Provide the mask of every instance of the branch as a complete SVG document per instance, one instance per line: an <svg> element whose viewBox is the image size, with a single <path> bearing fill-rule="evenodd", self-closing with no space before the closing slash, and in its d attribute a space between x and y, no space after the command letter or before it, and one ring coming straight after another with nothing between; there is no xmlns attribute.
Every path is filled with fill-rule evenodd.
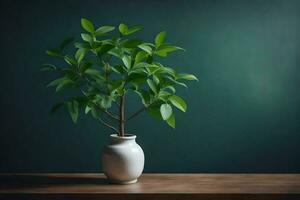
<svg viewBox="0 0 300 200"><path fill-rule="evenodd" d="M105 110L98 105L96 103L92 102L94 106L95 106L99 109L105 113L113 119L117 120L118 122L119 120L119 118L106 110ZM81 93L86 97L88 98L88 97L85 92L81 89Z"/></svg>
<svg viewBox="0 0 300 200"><path fill-rule="evenodd" d="M119 121L119 118L115 115L106 110L103 110L104 112L112 118Z"/></svg>
<svg viewBox="0 0 300 200"><path fill-rule="evenodd" d="M147 106L146 108L145 106L141 108L137 111L131 115L125 120L128 121L132 119L137 116L145 110L146 110Z"/></svg>
<svg viewBox="0 0 300 200"><path fill-rule="evenodd" d="M119 135L119 131L114 127L110 125L104 121L100 118L97 119L105 126L113 130Z"/></svg>

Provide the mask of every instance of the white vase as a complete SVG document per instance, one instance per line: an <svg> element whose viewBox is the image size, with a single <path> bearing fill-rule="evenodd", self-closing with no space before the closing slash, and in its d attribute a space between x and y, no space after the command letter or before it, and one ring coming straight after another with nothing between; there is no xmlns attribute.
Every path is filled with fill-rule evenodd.
<svg viewBox="0 0 300 200"><path fill-rule="evenodd" d="M142 148L135 142L136 136L127 134L126 133L125 137L121 137L116 134L111 134L111 144L106 147L102 155L102 161L103 171L106 176L110 182L122 184L128 184L137 182L137 178L141 175L144 167L144 154Z"/></svg>

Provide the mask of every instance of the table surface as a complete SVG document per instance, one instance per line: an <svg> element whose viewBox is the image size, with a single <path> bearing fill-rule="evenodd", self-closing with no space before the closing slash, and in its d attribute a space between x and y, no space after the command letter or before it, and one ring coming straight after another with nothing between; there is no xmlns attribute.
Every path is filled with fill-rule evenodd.
<svg viewBox="0 0 300 200"><path fill-rule="evenodd" d="M127 185L121 185L109 184L106 180L103 174L80 173L58 174L50 173L52 174L0 174L0 194L110 194L127 194L131 193L140 194L157 194L172 193L177 194L181 193L204 194L300 194L300 174L143 174L138 183Z"/></svg>

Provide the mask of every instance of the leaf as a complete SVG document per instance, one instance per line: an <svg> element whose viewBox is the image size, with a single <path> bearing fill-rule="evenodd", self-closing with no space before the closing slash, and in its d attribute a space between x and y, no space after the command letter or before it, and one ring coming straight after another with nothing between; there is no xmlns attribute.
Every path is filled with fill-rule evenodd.
<svg viewBox="0 0 300 200"><path fill-rule="evenodd" d="M153 75L153 79L156 85L160 84L159 83L159 78L157 76Z"/></svg>
<svg viewBox="0 0 300 200"><path fill-rule="evenodd" d="M115 72L119 74L121 74L125 72L124 67L123 65L113 65L115 66L111 66L111 69Z"/></svg>
<svg viewBox="0 0 300 200"><path fill-rule="evenodd" d="M60 57L61 55L60 54L60 50L58 49L49 49L51 50L47 50L46 53L47 55L55 57Z"/></svg>
<svg viewBox="0 0 300 200"><path fill-rule="evenodd" d="M139 63L147 57L147 53L144 51L140 51L136 54L135 59L135 64Z"/></svg>
<svg viewBox="0 0 300 200"><path fill-rule="evenodd" d="M64 82L65 81L72 80L67 77L62 77L57 79L56 79L50 82L47 86L47 87L56 86Z"/></svg>
<svg viewBox="0 0 300 200"><path fill-rule="evenodd" d="M126 33L128 29L127 25L126 25L122 23L121 23L118 28L119 28L119 30L122 35L126 35Z"/></svg>
<svg viewBox="0 0 300 200"><path fill-rule="evenodd" d="M91 33L95 32L94 31L94 26L92 22L85 18L82 18L81 20L81 24L82 28Z"/></svg>
<svg viewBox="0 0 300 200"><path fill-rule="evenodd" d="M60 49L61 51L68 45L74 41L74 38L73 37L69 37L65 39L64 39L60 45Z"/></svg>
<svg viewBox="0 0 300 200"><path fill-rule="evenodd" d="M156 46L160 46L164 41L165 39L166 33L167 32L163 31L161 32L160 32L156 35L155 40L155 42Z"/></svg>
<svg viewBox="0 0 300 200"><path fill-rule="evenodd" d="M135 73L139 74L143 74L147 75L148 73L146 69L142 68L135 68L132 70L130 70L128 74L131 75L129 74Z"/></svg>
<svg viewBox="0 0 300 200"><path fill-rule="evenodd" d="M144 27L140 25L137 26L134 26L130 28L128 28L125 35L128 35L138 31L142 29Z"/></svg>
<svg viewBox="0 0 300 200"><path fill-rule="evenodd" d="M197 77L192 74L177 74L176 77L178 79L193 80L194 80L198 81Z"/></svg>
<svg viewBox="0 0 300 200"><path fill-rule="evenodd" d="M184 52L184 49L180 47L175 46L167 44L162 44L164 45L161 45L156 49L155 54L160 56L162 57L166 57L167 55L167 53L174 52L172 51L183 50Z"/></svg>
<svg viewBox="0 0 300 200"><path fill-rule="evenodd" d="M76 100L72 100L72 101L67 102L67 107L70 115L73 122L76 123L78 118L78 110L79 104Z"/></svg>
<svg viewBox="0 0 300 200"><path fill-rule="evenodd" d="M91 107L87 105L85 108L85 114L88 114L91 109Z"/></svg>
<svg viewBox="0 0 300 200"><path fill-rule="evenodd" d="M89 34L83 33L82 32L81 36L84 41L91 43L93 42L93 39Z"/></svg>
<svg viewBox="0 0 300 200"><path fill-rule="evenodd" d="M125 56L127 55L123 56L122 60L127 69L130 69L131 67L131 57L129 56Z"/></svg>
<svg viewBox="0 0 300 200"><path fill-rule="evenodd" d="M173 105L179 109L184 112L186 112L187 106L185 102L181 97L174 95L172 96L168 99Z"/></svg>
<svg viewBox="0 0 300 200"><path fill-rule="evenodd" d="M161 114L160 112L160 108L156 106L151 106L147 108L148 113L153 117L159 120L162 120L163 119Z"/></svg>
<svg viewBox="0 0 300 200"><path fill-rule="evenodd" d="M166 120L170 118L172 114L172 107L168 104L164 103L166 104L162 104L160 107L160 110L163 120Z"/></svg>
<svg viewBox="0 0 300 200"><path fill-rule="evenodd" d="M64 80L64 81L57 85L56 89L56 93L57 92L61 90L67 86L72 84L75 82L71 80Z"/></svg>
<svg viewBox="0 0 300 200"><path fill-rule="evenodd" d="M63 102L60 102L56 104L51 108L50 113L51 114L53 114L59 110L64 104Z"/></svg>
<svg viewBox="0 0 300 200"><path fill-rule="evenodd" d="M168 100L170 96L171 96L173 95L169 93L169 92L161 90L158 94L158 98L164 101L167 101Z"/></svg>
<svg viewBox="0 0 300 200"><path fill-rule="evenodd" d="M170 86L167 86L163 89L170 89L174 94L176 92L175 88L173 86L169 85Z"/></svg>
<svg viewBox="0 0 300 200"><path fill-rule="evenodd" d="M151 90L156 94L157 94L158 90L157 92L157 88L154 82L155 81L150 80L152 79L147 79L147 82Z"/></svg>
<svg viewBox="0 0 300 200"><path fill-rule="evenodd" d="M116 28L112 26L103 26L101 27L100 27L96 30L94 34L96 35L94 36L101 36L105 34L106 33L107 33L112 31Z"/></svg>
<svg viewBox="0 0 300 200"><path fill-rule="evenodd" d="M137 86L144 83L146 81L147 77L146 75L137 73L133 73L129 75L127 81L128 82L129 82L134 85Z"/></svg>
<svg viewBox="0 0 300 200"><path fill-rule="evenodd" d="M90 68L86 70L85 71L84 73L89 75L92 76L100 78L102 78L102 76L100 72L101 71L99 71L95 69Z"/></svg>
<svg viewBox="0 0 300 200"><path fill-rule="evenodd" d="M89 49L90 47L89 43L84 42L84 43L77 42L73 45L77 48L82 48Z"/></svg>
<svg viewBox="0 0 300 200"><path fill-rule="evenodd" d="M56 71L57 69L57 67L55 65L51 64L43 64L43 68L41 68L41 71Z"/></svg>
<svg viewBox="0 0 300 200"><path fill-rule="evenodd" d="M97 51L98 55L102 55L106 53L112 49L114 48L114 46L110 44L105 44L101 46Z"/></svg>
<svg viewBox="0 0 300 200"><path fill-rule="evenodd" d="M97 119L99 118L101 114L101 110L97 108L94 106L92 106L91 109L91 113L94 118Z"/></svg>
<svg viewBox="0 0 300 200"><path fill-rule="evenodd" d="M175 116L174 111L171 116L166 120L167 124L173 128L175 128Z"/></svg>
<svg viewBox="0 0 300 200"><path fill-rule="evenodd" d="M150 55L152 55L152 48L149 46L143 43L143 44L138 45L139 48L146 52Z"/></svg>
<svg viewBox="0 0 300 200"><path fill-rule="evenodd" d="M87 52L87 50L82 48L83 49L78 49L75 55L75 59L76 59L78 63L82 63L81 62Z"/></svg>
<svg viewBox="0 0 300 200"><path fill-rule="evenodd" d="M108 50L108 54L112 55L118 58L122 59L123 55L123 51L122 50L117 48L115 48L111 49L109 52Z"/></svg>
<svg viewBox="0 0 300 200"><path fill-rule="evenodd" d="M150 102L150 96L149 92L148 92L144 90L139 91L135 90L135 92L139 95L142 100L142 104L143 102L144 106L147 106Z"/></svg>
<svg viewBox="0 0 300 200"><path fill-rule="evenodd" d="M77 61L70 56L68 55L67 54L64 58L65 62L66 62L70 65L73 66L77 66Z"/></svg>
<svg viewBox="0 0 300 200"><path fill-rule="evenodd" d="M102 108L107 109L111 107L112 102L112 98L109 96L104 96L101 101L101 107L104 107Z"/></svg>
<svg viewBox="0 0 300 200"><path fill-rule="evenodd" d="M128 40L123 43L123 46L126 48L135 48L142 43L142 41L138 39L131 39L133 40Z"/></svg>

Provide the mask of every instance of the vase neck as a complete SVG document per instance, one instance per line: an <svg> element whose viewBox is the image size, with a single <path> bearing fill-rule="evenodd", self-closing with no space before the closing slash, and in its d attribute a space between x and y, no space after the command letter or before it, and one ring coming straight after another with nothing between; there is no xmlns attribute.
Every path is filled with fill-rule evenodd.
<svg viewBox="0 0 300 200"><path fill-rule="evenodd" d="M125 134L125 136L123 137L121 137L116 134L113 134L109 137L111 137L111 144L118 144L123 143L121 144L128 143L135 143L136 136L131 134Z"/></svg>

